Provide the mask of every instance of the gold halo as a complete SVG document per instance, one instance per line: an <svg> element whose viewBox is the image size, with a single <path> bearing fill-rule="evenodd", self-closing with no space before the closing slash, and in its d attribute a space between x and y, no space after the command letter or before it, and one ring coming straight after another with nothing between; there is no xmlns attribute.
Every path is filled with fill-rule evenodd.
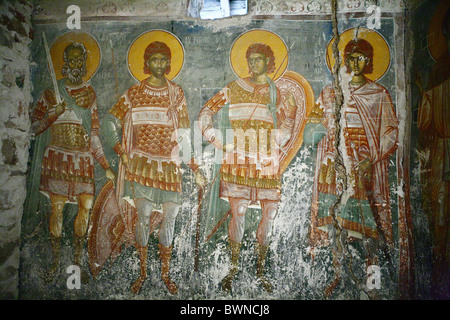
<svg viewBox="0 0 450 320"><path fill-rule="evenodd" d="M268 45L274 53L275 59L275 71L268 75L275 80L281 77L286 70L288 63L288 51L285 43L276 33L262 29L254 29L241 34L234 42L230 51L230 63L233 70L237 77L244 78L249 76L249 71L246 56L246 52L249 46L254 43L262 43Z"/></svg>
<svg viewBox="0 0 450 320"><path fill-rule="evenodd" d="M387 42L381 34L374 30L362 27L358 28L351 28L341 33L338 47L341 58L341 67L345 67L345 62L343 59L343 51L348 42L355 38L355 34L358 31L358 39L363 39L369 42L372 46L374 50L373 63L373 73L364 75L369 79L375 81L381 78L387 71L390 65L390 51ZM330 41L327 47L326 59L329 70L332 72L335 62L332 52L332 48L334 36Z"/></svg>
<svg viewBox="0 0 450 320"><path fill-rule="evenodd" d="M172 58L170 62L171 70L166 76L167 79L172 80L179 74L184 62L184 49L180 40L173 34L167 31L161 30L151 30L142 34L135 39L128 50L127 62L128 68L131 74L136 80L141 81L149 77L149 75L144 73L144 54L145 50L149 44L155 41L159 41L165 43L170 49Z"/></svg>
<svg viewBox="0 0 450 320"><path fill-rule="evenodd" d="M80 42L85 46L87 53L86 69L88 73L83 78L84 81L91 79L98 69L101 59L101 51L98 42L90 35L84 32L70 31L58 37L53 43L50 48L50 52L55 73L57 80L59 80L63 78L61 71L64 64L63 54L66 47L70 44L76 42Z"/></svg>
<svg viewBox="0 0 450 320"><path fill-rule="evenodd" d="M450 3L448 0L444 0L439 4L434 13L430 22L428 33L428 49L432 57L436 62L447 50L447 41L443 33L442 28L442 24L446 13L450 8Z"/></svg>

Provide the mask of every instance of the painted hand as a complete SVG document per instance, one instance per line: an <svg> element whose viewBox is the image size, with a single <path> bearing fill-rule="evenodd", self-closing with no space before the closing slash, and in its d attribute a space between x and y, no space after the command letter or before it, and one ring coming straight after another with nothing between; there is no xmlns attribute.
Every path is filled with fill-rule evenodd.
<svg viewBox="0 0 450 320"><path fill-rule="evenodd" d="M290 107L294 107L296 106L296 102L293 94L289 92L287 95L287 100Z"/></svg>
<svg viewBox="0 0 450 320"><path fill-rule="evenodd" d="M287 133L283 135L280 146L282 147L285 146L290 139L291 137L290 133Z"/></svg>
<svg viewBox="0 0 450 320"><path fill-rule="evenodd" d="M363 184L359 187L364 187L364 189L371 185L370 184L372 180L372 166L371 161L369 158L365 158L359 165L359 171L360 183Z"/></svg>
<svg viewBox="0 0 450 320"><path fill-rule="evenodd" d="M115 183L116 175L114 171L110 168L108 168L105 170L105 174L106 178L110 179L113 183L114 185Z"/></svg>
<svg viewBox="0 0 450 320"><path fill-rule="evenodd" d="M66 102L63 100L61 103L56 105L55 108L55 113L58 117L59 116L63 113L64 113L66 106Z"/></svg>
<svg viewBox="0 0 450 320"><path fill-rule="evenodd" d="M227 145L223 146L223 152L227 153L230 152L234 151L234 149L235 149L233 144L225 144Z"/></svg>
<svg viewBox="0 0 450 320"><path fill-rule="evenodd" d="M128 157L126 153L124 153L119 157L121 157L122 163L126 168L128 168L129 160L128 162Z"/></svg>
<svg viewBox="0 0 450 320"><path fill-rule="evenodd" d="M276 136L276 140L275 140L278 146L281 147L285 146L288 141L290 140L291 136L290 131L285 129L286 128L283 128L278 131Z"/></svg>
<svg viewBox="0 0 450 320"><path fill-rule="evenodd" d="M205 187L207 183L206 179L203 174L199 169L195 174L195 180L197 184L201 187Z"/></svg>

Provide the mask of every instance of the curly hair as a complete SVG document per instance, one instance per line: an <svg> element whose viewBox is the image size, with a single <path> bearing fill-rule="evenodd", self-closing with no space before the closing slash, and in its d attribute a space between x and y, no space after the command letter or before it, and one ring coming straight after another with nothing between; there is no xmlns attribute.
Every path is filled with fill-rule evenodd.
<svg viewBox="0 0 450 320"><path fill-rule="evenodd" d="M83 43L79 42L73 42L66 46L65 50L64 48L63 57L63 61L66 62L67 62L67 57L70 50L76 49L81 50L83 59L86 60L87 58L87 51Z"/></svg>
<svg viewBox="0 0 450 320"><path fill-rule="evenodd" d="M171 53L170 49L165 43L158 41L154 41L147 46L144 53L144 61L146 62L153 54L160 53L165 55L168 60L172 59L171 58ZM146 63L144 63L144 67L143 70L145 74L151 74L150 68L148 67ZM170 63L165 72L165 74L169 74L171 69Z"/></svg>
<svg viewBox="0 0 450 320"><path fill-rule="evenodd" d="M371 44L367 40L361 39L354 39L349 41L345 47L344 52L344 59L347 69L347 73L350 73L351 71L347 62L348 56L356 52L364 55L369 61L365 67L364 74L371 74L373 71L373 60L374 50Z"/></svg>
<svg viewBox="0 0 450 320"><path fill-rule="evenodd" d="M66 76L70 74L70 70L68 58L68 55L71 50L77 49L81 51L82 52L81 56L86 63L87 59L87 51L83 43L79 42L73 42L66 46L63 53L63 58L64 64L63 64L61 72L63 76ZM87 70L85 62L81 68L81 74L83 77L87 74Z"/></svg>
<svg viewBox="0 0 450 320"><path fill-rule="evenodd" d="M252 43L248 48L246 52L246 59L248 60L249 56L253 53L257 53L262 54L267 58L269 58L268 64L267 65L267 73L269 74L274 72L275 70L275 58L274 54L272 50L268 45L260 43ZM249 66L249 70L251 74L251 69Z"/></svg>

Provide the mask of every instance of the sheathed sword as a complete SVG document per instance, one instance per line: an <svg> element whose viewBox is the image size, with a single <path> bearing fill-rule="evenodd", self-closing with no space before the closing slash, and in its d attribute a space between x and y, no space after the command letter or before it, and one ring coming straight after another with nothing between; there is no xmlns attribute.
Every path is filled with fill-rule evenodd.
<svg viewBox="0 0 450 320"><path fill-rule="evenodd" d="M213 228L206 238L205 243L210 240L210 239L215 233L219 228L232 213L230 208L222 217L215 227Z"/></svg>
<svg viewBox="0 0 450 320"><path fill-rule="evenodd" d="M55 93L56 100L58 105L62 103L61 99L55 73L51 56L46 37L44 31L43 33L42 32L43 36L44 45L46 53L47 60L49 67L49 71L51 76L54 89Z"/></svg>

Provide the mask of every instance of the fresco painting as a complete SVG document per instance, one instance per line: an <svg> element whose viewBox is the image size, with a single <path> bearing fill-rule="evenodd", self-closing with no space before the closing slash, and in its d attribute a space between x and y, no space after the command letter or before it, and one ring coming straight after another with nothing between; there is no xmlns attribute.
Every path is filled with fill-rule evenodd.
<svg viewBox="0 0 450 320"><path fill-rule="evenodd" d="M257 277L263 288L268 292L272 292L272 285L264 275L264 267L272 229L272 225L277 213L278 203L281 198L281 182L282 164L287 165L286 157L296 153L301 144L302 132L306 119L306 113L311 107L312 89L302 76L286 69L288 58L288 50L282 40L274 33L264 30L251 30L240 36L235 42L230 52L230 61L237 75L247 75L229 84L210 99L199 112L199 126L206 140L215 146L223 155L223 160L214 177L218 181L210 195L212 199L209 203L211 214L217 217L212 219L221 222L224 213L220 211L219 199L227 200L229 208L224 215L232 215L228 228L228 236L231 255L230 272L221 282L222 290L231 291L232 281L239 269L239 255L244 232L246 209L251 206L261 209L261 219L256 231ZM222 136L217 135L212 119L215 114L220 114L220 122L218 130ZM232 129L231 137L226 131ZM241 63L246 60L246 64Z"/></svg>
<svg viewBox="0 0 450 320"><path fill-rule="evenodd" d="M364 19L352 18L342 23L337 50L333 49L334 39L330 20L252 20L249 24L214 28L202 21L125 21L120 24L87 24L86 30L65 32L64 26L39 25L35 47L33 128L35 137L30 150L31 164L23 223L24 256L36 251L37 260L24 262L22 286L29 296L137 299L240 299L397 298L399 282L405 275L400 263L413 258L399 248L415 230L408 224L409 236L400 230L402 217L412 218L402 204L404 182L399 175L403 162L411 160L398 151L406 108L398 102L404 93L396 91L401 80L396 49L398 21L388 14L377 29L368 29ZM422 190L435 240L435 282L446 267L449 147L446 109L448 92L448 55L447 46L442 47L426 87L418 75L417 85L422 87L418 121L422 154L430 154L429 160L422 163L422 176L430 187ZM81 266L83 283L80 291L67 291L65 270L69 264ZM379 267L383 287L367 288L368 270ZM344 104L336 114L336 89L342 90ZM336 53L341 57L340 74L333 74ZM449 17L440 14L433 29ZM336 167L338 156L342 156L342 169ZM44 35L52 45L46 50ZM35 276L34 271L42 268L46 271ZM330 208L340 206L336 216Z"/></svg>
<svg viewBox="0 0 450 320"><path fill-rule="evenodd" d="M73 245L74 249L74 264L81 265L81 256L84 250L90 210L93 204L95 191L94 172L94 158L100 163L108 178L114 179L114 175L104 154L99 135L100 127L95 92L89 81L90 78L97 68L100 60L100 48L93 38L84 33L78 34L67 33L56 40L51 49L46 45L47 53L59 57L48 64L52 73L53 86L46 90L37 102L33 115L33 127L37 137L32 171L35 178L31 187L31 192L39 191L50 200L51 213L48 225L53 256L52 265L45 276L47 281L53 280L56 272L60 267L60 246L63 223L63 210L65 205L76 205L78 210L74 225Z"/></svg>
<svg viewBox="0 0 450 320"><path fill-rule="evenodd" d="M147 275L147 255L149 235L158 228L158 246L161 263L161 277L170 292L176 295L178 286L169 277L169 270L174 232L175 220L180 210L182 183L179 167L181 162L178 156L178 141L190 138L189 134L180 134L178 129L189 127L190 123L188 118L187 105L182 88L171 81L179 71L183 61L183 49L181 44L172 33L161 31L150 31L137 39L130 48L129 59L131 65L135 56L140 57L142 69L135 73L140 82L129 88L109 111L110 116L104 120L102 127L109 143L120 158L118 178L115 193L117 204L112 211L98 214L109 220L111 215L121 215L124 226L123 242L135 245L140 253L141 275L132 286L132 291L138 293ZM204 178L194 159L190 163L190 167L196 174L196 180L199 185L204 185ZM100 222L94 232L100 233L106 231ZM99 205L109 211L108 207ZM179 61L172 65L171 61Z"/></svg>
<svg viewBox="0 0 450 320"><path fill-rule="evenodd" d="M362 28L354 28L346 31L341 36L341 44L340 53L342 57L343 71L350 76L344 77L344 105L341 115L343 119L338 125L342 127L343 135L337 134L334 107L336 94L333 85L326 86L317 100L308 122L312 124L309 130L318 130L319 134L308 133L312 137L320 136L320 132L326 132L326 136L318 142L315 178L311 209L311 242L313 246L328 244L328 233L338 232L332 228L344 229L349 238L364 240L367 267L376 265L376 248L387 245L393 250L393 238L388 169L390 156L394 154L398 143L398 121L392 100L386 88L376 83L377 79L383 75L389 65L389 49L382 36L375 31ZM345 146L343 152L348 185L344 191L335 166L336 151L335 139L342 139ZM328 208L334 205L339 193L345 193L346 201L335 218ZM338 273L335 280L339 279Z"/></svg>

